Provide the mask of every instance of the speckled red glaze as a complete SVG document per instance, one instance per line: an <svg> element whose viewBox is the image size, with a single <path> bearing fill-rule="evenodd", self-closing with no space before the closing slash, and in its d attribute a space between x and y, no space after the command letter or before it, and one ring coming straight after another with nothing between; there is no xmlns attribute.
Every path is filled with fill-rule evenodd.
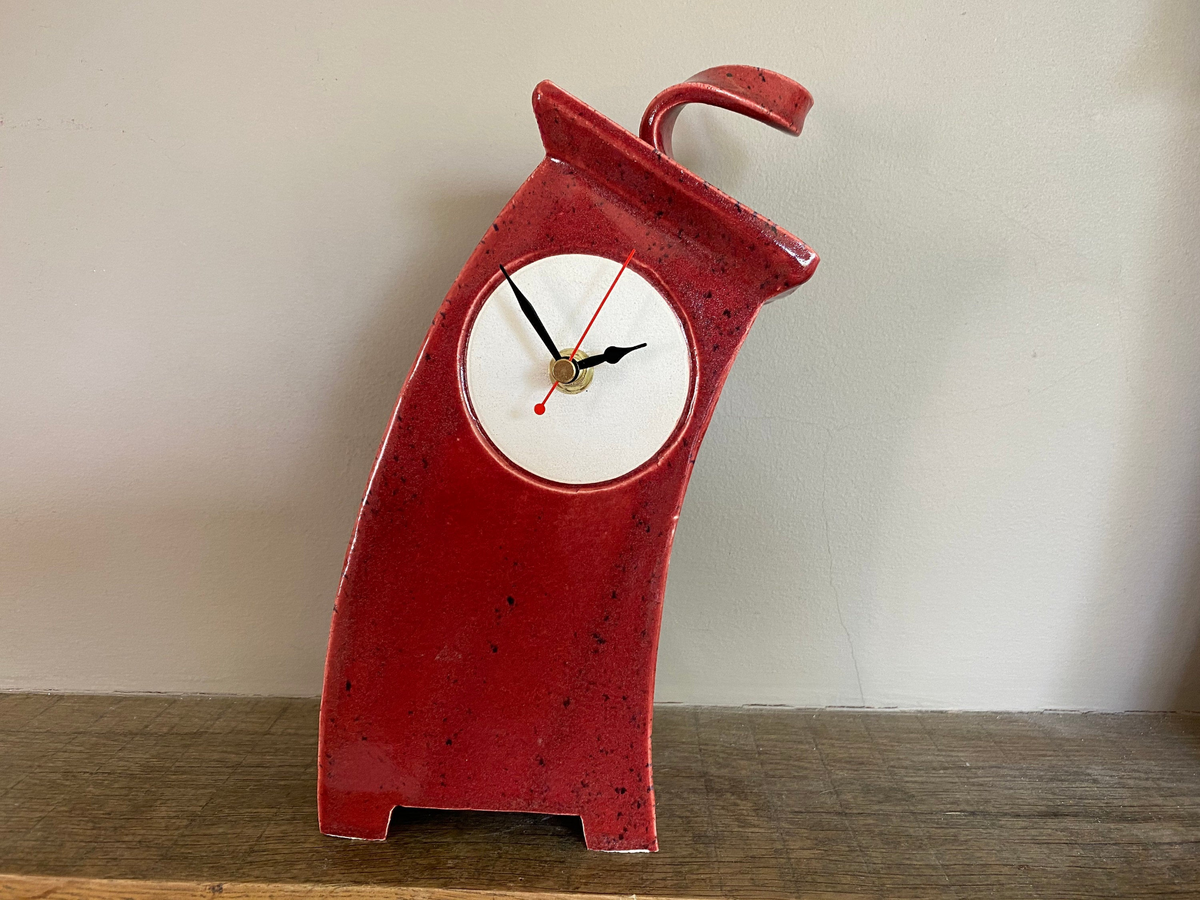
<svg viewBox="0 0 1200 900"><path fill-rule="evenodd" d="M695 456L732 361L762 303L808 280L819 260L805 244L679 166L670 157L547 81L532 98L547 155L491 225L439 308L401 393L376 460L349 549L333 615L321 711L318 792L319 825L325 834L384 840L394 806L581 815L587 847L604 850L657 850L650 745L654 677L662 601L673 533ZM621 259L636 249L631 266L659 289L680 314L693 349L693 383L688 408L673 436L654 458L623 478L578 488L547 482L513 466L488 441L471 412L462 377L466 339L477 310L500 280L499 263L514 269L547 255L576 252ZM771 92L754 101L753 78L741 86L753 104L779 113L779 84L803 87L766 72Z"/></svg>
<svg viewBox="0 0 1200 900"><path fill-rule="evenodd" d="M812 106L812 95L800 85L784 76L761 68L745 66L726 66L706 69L684 82L665 89L650 102L643 116L640 128L640 138L665 154L672 155L671 137L674 124L683 105L690 103L704 103L737 112L794 135L800 134L805 117Z"/></svg>

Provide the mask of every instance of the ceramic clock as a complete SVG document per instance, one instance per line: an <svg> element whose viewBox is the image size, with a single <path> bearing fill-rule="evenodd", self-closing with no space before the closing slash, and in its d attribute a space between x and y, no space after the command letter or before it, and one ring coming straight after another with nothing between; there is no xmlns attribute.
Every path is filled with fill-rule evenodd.
<svg viewBox="0 0 1200 900"><path fill-rule="evenodd" d="M580 815L588 848L618 851L657 850L650 742L658 633L672 537L694 460L730 366L761 306L810 278L818 258L805 244L700 179L671 159L670 135L678 110L689 101L721 105L797 135L812 101L805 88L780 75L750 66L709 69L655 97L636 136L547 81L537 86L532 102L547 156L491 224L438 310L387 426L350 544L334 609L321 711L318 804L321 831L333 835L382 841L395 806Z"/></svg>

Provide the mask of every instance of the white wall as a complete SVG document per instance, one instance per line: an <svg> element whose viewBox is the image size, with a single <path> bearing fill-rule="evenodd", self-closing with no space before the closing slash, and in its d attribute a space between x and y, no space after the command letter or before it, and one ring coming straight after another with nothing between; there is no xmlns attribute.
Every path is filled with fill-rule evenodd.
<svg viewBox="0 0 1200 900"><path fill-rule="evenodd" d="M764 312L746 344L708 434L679 527L661 642L660 701L1003 708L1200 708L1200 351L1196 288L1200 285L1200 8L1191 3L958 3L648 4L12 3L0 7L0 688L316 694L338 571L373 453L402 380L433 311L482 231L542 155L528 97L537 80L550 78L632 129L655 92L707 66L730 62L768 66L802 81L817 98L805 133L796 141L720 110L689 109L674 141L680 161L808 241L824 258L812 282Z"/></svg>

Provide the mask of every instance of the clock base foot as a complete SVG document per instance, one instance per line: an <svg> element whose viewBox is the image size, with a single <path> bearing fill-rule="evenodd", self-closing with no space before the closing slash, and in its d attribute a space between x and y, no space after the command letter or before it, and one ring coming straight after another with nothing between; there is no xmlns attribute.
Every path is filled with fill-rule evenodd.
<svg viewBox="0 0 1200 900"><path fill-rule="evenodd" d="M589 850L613 852L656 852L658 848L654 816L652 810L649 815L636 818L625 818L622 813L605 812L581 815L586 846Z"/></svg>
<svg viewBox="0 0 1200 900"><path fill-rule="evenodd" d="M321 792L318 797L318 815L320 832L329 836L372 841L382 841L386 840L391 814L396 804L367 794L336 794L329 792Z"/></svg>
<svg viewBox="0 0 1200 900"><path fill-rule="evenodd" d="M323 791L318 796L318 814L320 831L327 836L370 841L384 841L387 837L391 814L397 804L366 793L339 793ZM658 847L653 813L627 818L623 811L606 811L581 814L586 846L589 850L615 852L655 852Z"/></svg>

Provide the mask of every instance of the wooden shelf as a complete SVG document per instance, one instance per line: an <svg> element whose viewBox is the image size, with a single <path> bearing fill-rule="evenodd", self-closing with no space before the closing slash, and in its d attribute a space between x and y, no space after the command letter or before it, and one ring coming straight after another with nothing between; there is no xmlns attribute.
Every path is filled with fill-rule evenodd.
<svg viewBox="0 0 1200 900"><path fill-rule="evenodd" d="M315 824L316 702L309 700L0 694L0 898L186 897L480 900L589 895L675 898L916 897L1132 897L1200 895L1200 717L1171 715L981 714L661 708L655 712L654 752L661 852L615 856L585 851L577 819L529 815L397 810L388 841L379 845L323 837Z"/></svg>

